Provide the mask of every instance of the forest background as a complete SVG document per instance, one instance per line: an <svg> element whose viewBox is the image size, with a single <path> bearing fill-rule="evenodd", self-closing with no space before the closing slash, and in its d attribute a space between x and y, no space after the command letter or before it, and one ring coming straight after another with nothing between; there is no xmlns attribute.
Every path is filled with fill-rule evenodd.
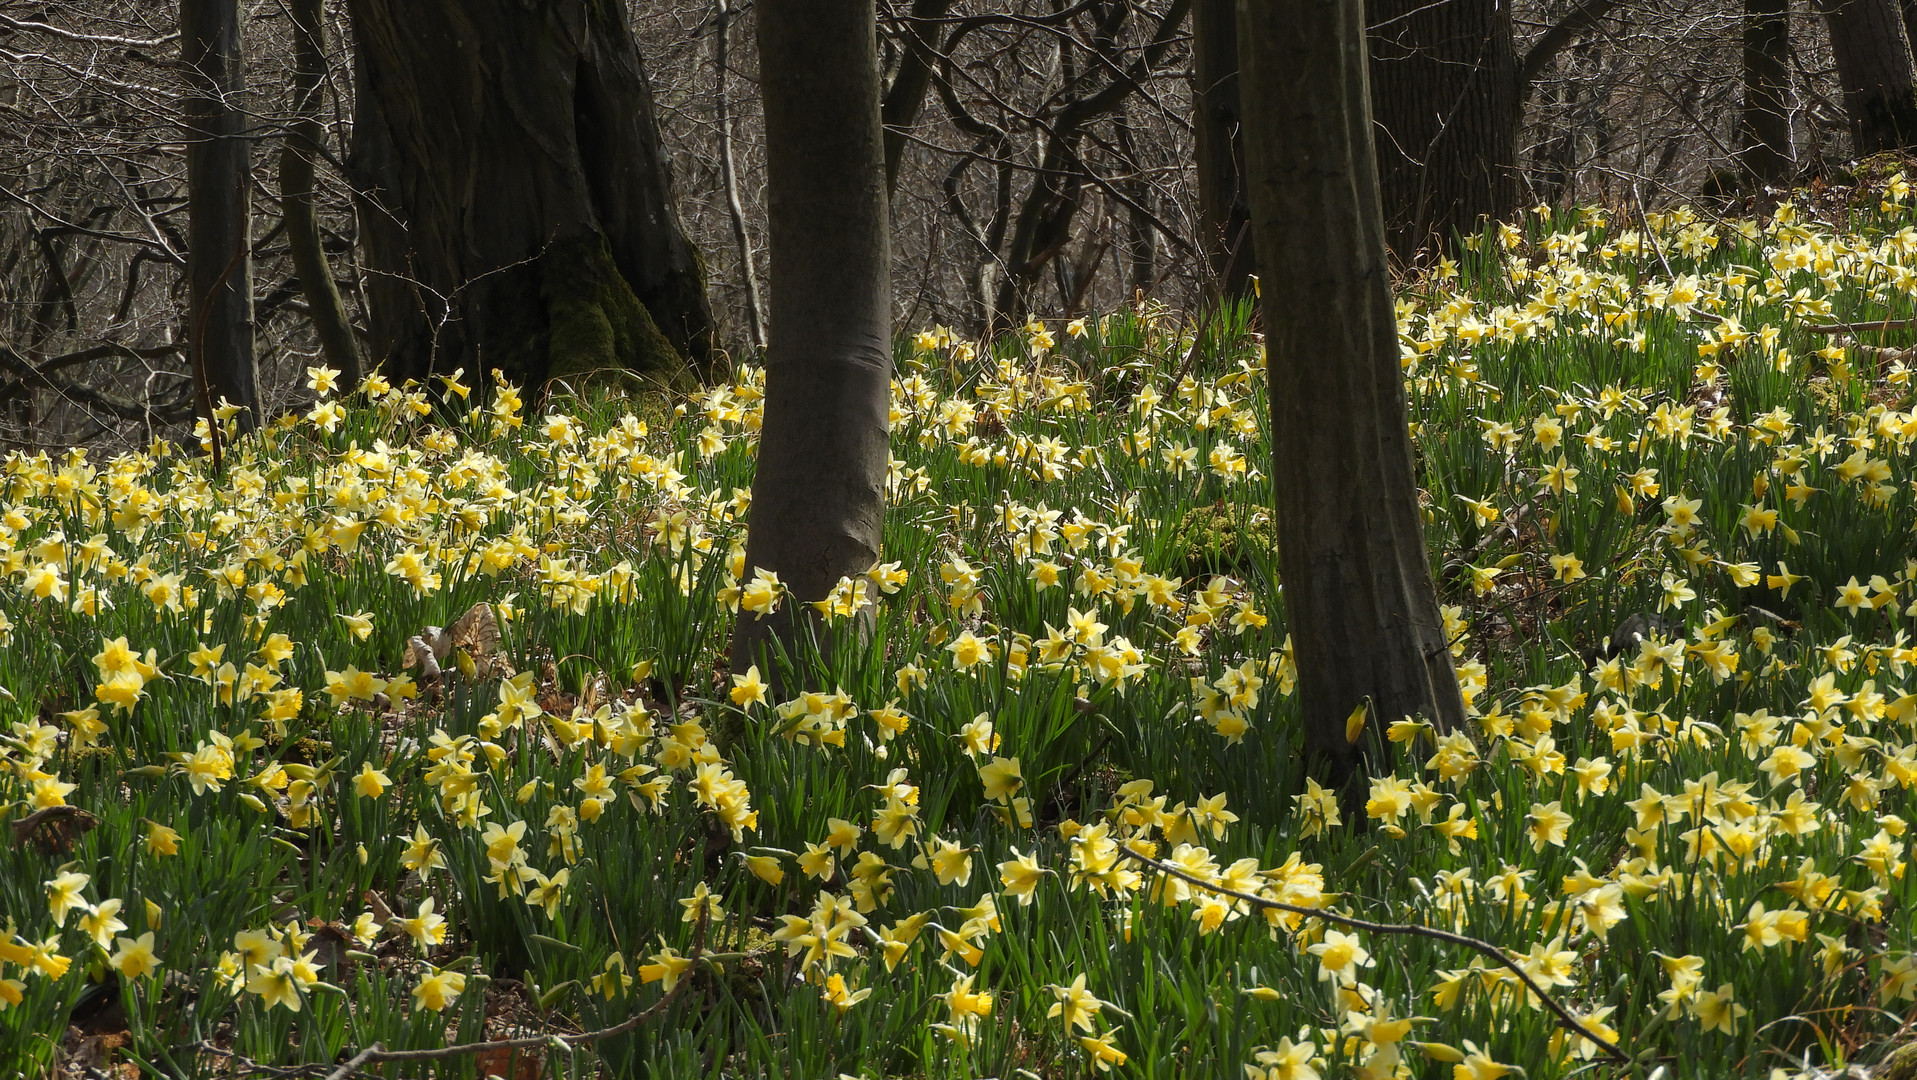
<svg viewBox="0 0 1917 1080"><path fill-rule="evenodd" d="M1244 246L1243 196L1234 196L1236 106L1229 5L1218 0L1071 4L922 0L881 6L896 326L947 325L972 338L1040 313L1067 319L1145 297L1188 312L1221 288L1239 289L1249 268L1219 254ZM1394 253L1407 265L1428 236L1535 204L1593 203L1652 210L1698 194L1744 196L1763 183L1842 182L1844 161L1898 144L1895 103L1913 84L1905 17L1892 0L1824 4L1526 0L1513 6L1481 2L1372 4L1373 96ZM12 3L0 18L0 189L0 437L19 445L56 445L172 429L191 416L184 133L195 98L179 63L178 13L167 4ZM353 143L358 91L376 58L361 57L347 3L246 3L231 31L244 45L224 102L251 152L252 311L262 390L270 412L307 398L300 375L329 332L306 291L318 266L297 266L307 198L345 321L373 352L388 352L394 336L367 311L396 276L444 291L455 284L395 266L369 227L368 153ZM698 258L718 350L742 357L763 341L765 256L764 143L751 5L637 4L629 25L654 119L685 241ZM452 38L410 41L388 35L383 54L429 67L457 48ZM459 21L481 41L521 34L484 4ZM519 156L534 132L486 132L493 154ZM357 4L362 24L377 28L388 4ZM552 72L513 73L526 86Z"/></svg>

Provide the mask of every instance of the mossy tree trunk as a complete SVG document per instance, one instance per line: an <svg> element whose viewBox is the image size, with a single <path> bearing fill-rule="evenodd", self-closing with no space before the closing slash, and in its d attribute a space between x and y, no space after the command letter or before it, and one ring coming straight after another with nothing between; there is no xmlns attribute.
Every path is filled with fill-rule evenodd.
<svg viewBox="0 0 1917 1080"><path fill-rule="evenodd" d="M751 502L746 560L748 574L761 567L777 573L794 595L773 618L742 615L733 641L733 662L738 671L759 660L769 638L786 641L806 610L799 602L822 599L841 578L869 571L879 557L885 481L888 466L891 353L890 250L874 0L758 0L757 24L767 155L769 222L769 330L764 417Z"/></svg>
<svg viewBox="0 0 1917 1080"><path fill-rule="evenodd" d="M1444 634L1423 537L1408 431L1369 105L1362 0L1241 0L1241 75L1252 224L1260 257L1285 272L1261 291L1270 387L1277 534L1286 616L1297 665L1307 750L1321 773L1342 784L1368 755L1384 758L1383 728L1408 715L1424 716L1445 731L1463 723L1463 705ZM1357 742L1347 741L1346 718L1367 696L1373 702L1368 725Z"/></svg>
<svg viewBox="0 0 1917 1080"><path fill-rule="evenodd" d="M1449 245L1454 232L1468 236L1480 229L1480 217L1505 218L1516 208L1520 192L1517 139L1521 108L1520 83L1509 0L1381 0L1367 5L1373 114L1379 129L1376 151L1389 249L1406 263L1429 244Z"/></svg>
<svg viewBox="0 0 1917 1080"><path fill-rule="evenodd" d="M210 399L202 408L224 399L244 408L237 421L247 430L261 420L255 348L250 225L250 146L240 100L244 87L238 0L182 0L180 5L181 59L187 90L180 104L186 143L188 231L188 339L196 370L203 375Z"/></svg>
<svg viewBox="0 0 1917 1080"><path fill-rule="evenodd" d="M625 0L350 0L356 50L357 111L351 163L359 190L372 354L390 376L412 377L464 368L470 379L496 367L523 385L594 371L630 372L654 384L681 384L712 371L715 353L703 268L677 217L644 69L629 28Z"/></svg>

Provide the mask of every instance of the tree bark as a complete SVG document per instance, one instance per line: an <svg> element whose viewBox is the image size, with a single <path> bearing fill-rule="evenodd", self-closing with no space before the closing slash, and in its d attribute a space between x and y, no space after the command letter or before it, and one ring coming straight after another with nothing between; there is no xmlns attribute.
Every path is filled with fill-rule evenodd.
<svg viewBox="0 0 1917 1080"><path fill-rule="evenodd" d="M1362 0L1241 0L1241 71L1252 226L1262 258L1286 271L1283 285L1263 288L1279 552L1287 621L1297 662L1306 751L1333 782L1345 782L1366 757L1385 755L1384 727L1408 715L1424 716L1446 731L1463 723L1463 705L1442 626L1419 515L1369 109ZM1367 697L1373 703L1362 739L1347 741L1346 717Z"/></svg>
<svg viewBox="0 0 1917 1080"><path fill-rule="evenodd" d="M716 0L714 57L716 110L721 164L721 178L727 203L728 214L740 263L745 296L747 325L751 347L763 350L765 343L765 325L761 292L738 182L732 134L729 93L729 36L733 12L728 0Z"/></svg>
<svg viewBox="0 0 1917 1080"><path fill-rule="evenodd" d="M1202 246L1207 255L1216 295L1233 298L1252 295L1251 278L1257 271L1249 224L1249 210L1244 177L1239 82L1236 0L1195 0L1193 14L1194 114L1196 172Z"/></svg>
<svg viewBox="0 0 1917 1080"><path fill-rule="evenodd" d="M993 306L995 317L987 332L992 337L1007 330L1031 311L1033 287L1048 264L1072 240L1072 225L1083 203L1085 185L1091 180L1089 168L1078 152L1090 124L1119 108L1164 58L1176 40L1193 0L1172 0L1156 23L1151 39L1124 71L1082 96L1071 96L1050 118L1040 166L1014 220ZM1129 8L1119 3L1100 14L1093 36L1105 40L1113 39L1129 16ZM1116 54L1107 54L1108 67L1117 67Z"/></svg>
<svg viewBox="0 0 1917 1080"><path fill-rule="evenodd" d="M180 0L181 58L187 91L180 104L186 142L188 233L188 339L196 369L203 377L210 406L223 399L244 409L237 419L244 431L261 421L254 333L250 239L250 151L240 99L244 86L238 0Z"/></svg>
<svg viewBox="0 0 1917 1080"><path fill-rule="evenodd" d="M1745 0L1743 32L1743 100L1738 149L1740 163L1754 177L1765 184L1787 184L1794 173L1792 137L1789 115L1790 93L1788 0Z"/></svg>
<svg viewBox="0 0 1917 1080"><path fill-rule="evenodd" d="M910 13L905 17L898 65L882 100L882 121L884 125L886 178L889 193L895 186L907 141L907 133L916 124L932 80L937 54L935 39L938 23L950 10L953 0L914 0Z"/></svg>
<svg viewBox="0 0 1917 1080"><path fill-rule="evenodd" d="M1856 157L1917 145L1917 68L1901 11L1894 0L1819 0L1818 9L1825 16L1854 141Z"/></svg>
<svg viewBox="0 0 1917 1080"><path fill-rule="evenodd" d="M1135 170L1134 175L1123 180L1118 185L1132 205L1125 208L1126 224L1122 253L1127 267L1127 290L1135 298L1149 295L1156 286L1158 242L1154 218L1147 210L1155 201L1155 190L1142 170ZM1114 132L1114 141L1126 159L1135 162L1140 160L1134 141L1128 107L1119 115ZM1246 267L1250 271L1250 237L1248 223L1243 232Z"/></svg>
<svg viewBox="0 0 1917 1080"><path fill-rule="evenodd" d="M672 203L668 166L658 141L653 102L622 0L562 0L533 4L501 0L349 0L356 37L358 94L352 165L360 192L373 358L393 377L415 377L462 368L472 375L496 368L524 386L595 371L624 371L658 384L688 383L688 369L708 375L716 358L702 263L687 240Z"/></svg>
<svg viewBox="0 0 1917 1080"><path fill-rule="evenodd" d="M1509 0L1381 0L1369 6L1373 116L1378 125L1377 154L1389 249L1405 263L1430 244L1449 245L1454 234L1474 235L1482 217L1505 218L1517 207L1520 191L1517 161L1520 91Z"/></svg>
<svg viewBox="0 0 1917 1080"><path fill-rule="evenodd" d="M746 562L748 576L760 567L777 573L793 594L775 616L741 615L732 645L735 669L760 661L769 638L788 644L808 601L820 600L842 577L862 574L878 561L889 444L891 357L890 249L874 0L758 0L757 23L767 156L769 217L769 328L764 415L750 510Z"/></svg>
<svg viewBox="0 0 1917 1080"><path fill-rule="evenodd" d="M322 240L314 209L315 167L321 141L320 92L326 69L322 0L291 0L289 8L295 39L295 61L293 75L293 118L279 160L279 189L289 247L302 292L308 304L324 362L340 371L345 387L357 388L362 376L358 346L337 285L323 251Z"/></svg>

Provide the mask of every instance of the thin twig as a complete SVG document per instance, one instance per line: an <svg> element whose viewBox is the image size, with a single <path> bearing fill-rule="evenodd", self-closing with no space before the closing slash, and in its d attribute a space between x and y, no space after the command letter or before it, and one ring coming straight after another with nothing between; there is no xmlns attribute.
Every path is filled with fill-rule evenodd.
<svg viewBox="0 0 1917 1080"><path fill-rule="evenodd" d="M1290 904L1234 890L1206 881L1132 849L1127 845L1120 845L1120 851L1128 857L1188 883L1199 886L1217 894L1241 900L1259 907L1285 911L1372 933L1422 937L1471 948L1509 970L1558 1017L1564 1027L1595 1044L1616 1062L1627 1064L1633 1060L1615 1044L1589 1028L1568 1009L1553 998L1516 962L1499 947L1487 941L1422 925L1380 923L1344 915L1322 909Z"/></svg>
<svg viewBox="0 0 1917 1080"><path fill-rule="evenodd" d="M1057 783L1056 788L1061 789L1069 787L1083 772L1096 757L1114 740L1115 736L1108 731L1099 743L1067 773Z"/></svg>
<svg viewBox="0 0 1917 1080"><path fill-rule="evenodd" d="M326 1080L345 1080L377 1054L383 1052L383 1045L376 1041L372 1046L364 1050L327 1075Z"/></svg>
<svg viewBox="0 0 1917 1080"><path fill-rule="evenodd" d="M687 975L653 1005L610 1027L577 1034L552 1033L511 1039L456 1044L434 1049L388 1051L377 1044L365 1049L326 1079L345 1080L364 1067L387 1062L437 1060L491 1051L533 1049L558 1044L566 1049L612 1037L632 1030L658 1015L674 1001L693 980L689 969ZM707 913L702 912L695 933L693 945L686 958L696 964L703 958L708 919Z"/></svg>

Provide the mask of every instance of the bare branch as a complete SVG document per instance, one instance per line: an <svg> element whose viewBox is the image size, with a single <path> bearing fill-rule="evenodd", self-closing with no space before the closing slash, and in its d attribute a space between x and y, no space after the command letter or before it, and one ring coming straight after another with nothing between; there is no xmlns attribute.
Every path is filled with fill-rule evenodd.
<svg viewBox="0 0 1917 1080"><path fill-rule="evenodd" d="M37 21L17 20L0 13L0 28L20 32L37 32L74 42L110 46L143 49L157 48L177 41L180 35L176 32L158 38L142 39L111 35L87 34L68 30Z"/></svg>
<svg viewBox="0 0 1917 1080"><path fill-rule="evenodd" d="M1418 924L1397 924L1373 922L1321 909L1290 904L1230 889L1191 875L1175 867L1135 851L1127 845L1119 845L1126 856L1166 874L1219 895L1234 898L1261 908L1289 912L1376 934L1421 937L1470 948L1510 971L1557 1016L1562 1026L1573 1033L1592 1042L1614 1061L1628 1065L1632 1060L1621 1048L1588 1027L1566 1007L1557 1001L1526 971L1501 948L1487 941Z"/></svg>

